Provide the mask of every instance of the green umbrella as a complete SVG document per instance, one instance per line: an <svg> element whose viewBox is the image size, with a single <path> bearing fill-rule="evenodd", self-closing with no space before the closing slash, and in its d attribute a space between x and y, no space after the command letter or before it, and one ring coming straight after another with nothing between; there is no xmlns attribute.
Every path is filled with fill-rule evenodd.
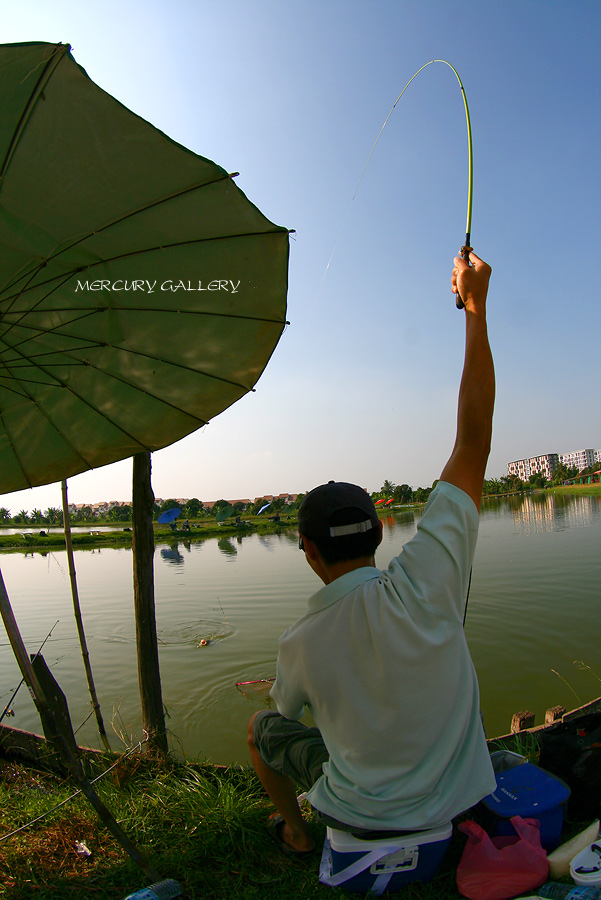
<svg viewBox="0 0 601 900"><path fill-rule="evenodd" d="M250 202L223 168L179 145L95 85L71 56L69 44L27 43L0 46L0 458L0 494L61 480L80 472L170 444L199 428L254 387L285 327L289 231L272 223Z"/></svg>
<svg viewBox="0 0 601 900"><path fill-rule="evenodd" d="M218 523L222 523L234 514L234 509L232 505L228 505L221 508L216 514L215 518Z"/></svg>

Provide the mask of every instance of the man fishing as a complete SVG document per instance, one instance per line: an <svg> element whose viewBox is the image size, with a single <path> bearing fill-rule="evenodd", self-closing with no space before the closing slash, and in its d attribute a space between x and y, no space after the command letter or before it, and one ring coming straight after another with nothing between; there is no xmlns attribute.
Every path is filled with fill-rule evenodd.
<svg viewBox="0 0 601 900"><path fill-rule="evenodd" d="M466 323L465 360L459 392L456 443L418 524L417 533L382 572L375 567L375 551L382 538L382 525L369 495L357 485L329 482L308 493L299 511L299 543L308 563L325 585L309 600L308 612L280 637L276 679L271 692L279 711L261 710L250 719L248 740L253 765L278 812L270 825L280 847L289 857L302 857L315 848L296 798L297 784L303 788L319 819L333 827L356 833L424 830L445 824L495 789L495 781L481 721L477 678L463 632L463 617L478 529L478 512L491 439L495 386L493 362L487 335L486 302L491 268L470 250L469 262L457 256L454 261L451 289L464 300ZM298 721L308 707L317 726L309 728Z"/></svg>

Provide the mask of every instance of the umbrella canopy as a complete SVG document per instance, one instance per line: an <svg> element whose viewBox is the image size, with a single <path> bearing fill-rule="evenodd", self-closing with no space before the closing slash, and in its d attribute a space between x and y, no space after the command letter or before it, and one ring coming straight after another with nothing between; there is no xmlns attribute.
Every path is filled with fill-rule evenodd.
<svg viewBox="0 0 601 900"><path fill-rule="evenodd" d="M243 194L223 168L177 144L99 88L74 61L67 44L31 43L0 45L0 449L0 494L52 482L143 452L163 448L195 430L254 388L285 327L289 231L270 222Z"/></svg>
<svg viewBox="0 0 601 900"><path fill-rule="evenodd" d="M232 516L234 512L233 506L227 505L219 510L216 515L215 518L217 522L224 522L228 518Z"/></svg>
<svg viewBox="0 0 601 900"><path fill-rule="evenodd" d="M167 510L162 513L158 516L157 522L160 524L165 524L169 523L173 521L180 516L181 509L173 507Z"/></svg>

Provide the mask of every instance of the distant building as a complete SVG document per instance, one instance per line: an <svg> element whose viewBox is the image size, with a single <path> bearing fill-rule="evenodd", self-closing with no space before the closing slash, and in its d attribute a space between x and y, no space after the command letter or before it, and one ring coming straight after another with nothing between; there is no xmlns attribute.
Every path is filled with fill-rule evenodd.
<svg viewBox="0 0 601 900"><path fill-rule="evenodd" d="M559 455L559 461L564 464L567 468L576 468L579 472L586 468L595 465L595 463L600 461L599 458L601 451L596 451L592 449L573 451L569 453Z"/></svg>
<svg viewBox="0 0 601 900"><path fill-rule="evenodd" d="M538 474L544 475L547 479L551 479L553 472L557 466L559 461L559 457L557 453L550 453L534 457L518 460L508 463L508 475L515 475L523 481L528 481L531 475Z"/></svg>
<svg viewBox="0 0 601 900"><path fill-rule="evenodd" d="M561 463L568 468L576 468L579 472L600 462L601 462L601 450L586 449L562 454L552 453L514 461L507 464L508 475L515 475L523 481L528 481L531 475L540 473L550 480L556 467Z"/></svg>

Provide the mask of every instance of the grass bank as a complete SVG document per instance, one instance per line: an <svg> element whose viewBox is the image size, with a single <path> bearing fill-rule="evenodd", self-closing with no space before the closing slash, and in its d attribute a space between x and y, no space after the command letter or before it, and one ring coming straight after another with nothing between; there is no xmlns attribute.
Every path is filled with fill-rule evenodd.
<svg viewBox="0 0 601 900"><path fill-rule="evenodd" d="M240 534L258 533L262 534L277 533L286 528L297 526L297 516L282 516L280 523L273 522L265 518L247 517L242 525L218 523L213 519L192 523L191 531L172 531L168 526L154 525L155 544L176 542L191 543L214 537L230 537ZM47 532L44 526L39 526L39 530L14 534L5 534L0 528L0 551L42 552L46 549L50 550L65 549L65 541L63 532ZM107 532L97 531L98 527L109 523L86 523L85 527L89 527L89 532L73 532L71 538L74 549L81 549L103 547L131 547L132 543L131 523L124 523L113 531ZM22 526L29 529L33 526ZM13 528L19 526L7 526Z"/></svg>
<svg viewBox="0 0 601 900"><path fill-rule="evenodd" d="M308 900L357 900L359 895L321 885L317 879L325 829L306 814L318 849L307 861L290 861L280 853L264 827L273 808L251 768L220 768L171 760L159 761L138 755L130 757L96 784L98 792L117 820L162 878L175 878L184 888L182 900ZM81 796L68 800L75 790L72 784L55 776L0 760L0 899L5 900L82 900L117 900L148 884L146 879L98 820L92 809ZM403 900L460 900L456 885L456 871L466 840L455 828L450 848L436 877L431 883L407 885L402 892ZM566 839L590 823L572 823L563 830ZM45 816L16 835L10 833L41 816ZM77 844L86 846L89 856L77 852Z"/></svg>
<svg viewBox="0 0 601 900"><path fill-rule="evenodd" d="M321 885L317 878L325 829L308 818L318 849L309 860L291 862L281 854L264 827L273 809L252 770L147 760L134 755L96 785L98 792L126 832L163 878L174 878L184 886L183 900L276 900L287 898L355 898L359 895ZM144 876L100 823L88 803L79 796L53 812L47 813L74 793L73 785L50 774L0 762L0 898L7 900L56 900L60 898L117 900L148 884ZM430 885L414 884L403 890L405 900L454 900L459 897L454 875L466 839L457 833L437 878ZM47 812L45 817L12 837L7 834ZM76 841L87 846L90 856L77 853Z"/></svg>
<svg viewBox="0 0 601 900"><path fill-rule="evenodd" d="M580 485L560 486L549 488L545 488L544 490L560 495L601 495L601 484L584 484Z"/></svg>

